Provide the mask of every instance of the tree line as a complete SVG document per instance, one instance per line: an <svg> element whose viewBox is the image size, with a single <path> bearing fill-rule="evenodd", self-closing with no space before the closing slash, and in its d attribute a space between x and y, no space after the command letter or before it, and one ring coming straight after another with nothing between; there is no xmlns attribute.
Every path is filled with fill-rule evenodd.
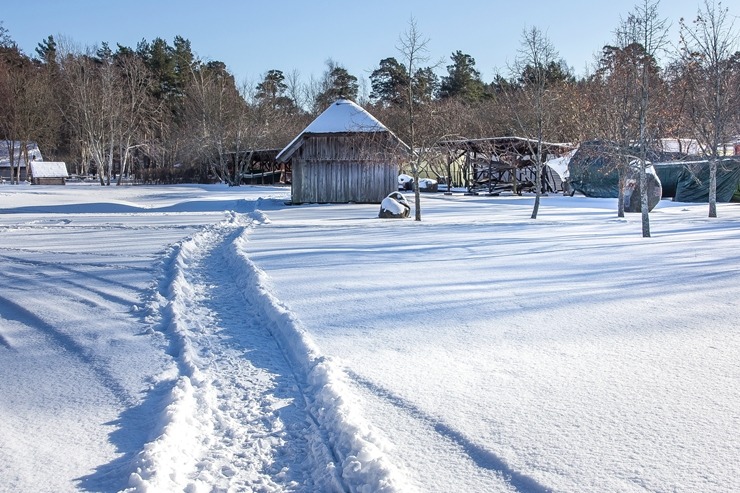
<svg viewBox="0 0 740 493"><path fill-rule="evenodd" d="M296 71L268 70L257 84L237 81L222 62L202 60L193 52L190 41L178 35L171 44L164 39L143 40L135 47L101 45L82 49L48 35L31 55L21 52L9 32L0 22L0 140L12 143L38 142L47 159L65 160L80 176L94 173L105 186L128 175L145 182L218 181L238 184L251 150L283 147L319 113L339 97L353 99L373 113L413 149L425 148L435 140L452 136L471 138L512 135L532 138L536 142L580 142L596 139L614 142L624 154L645 162L646 149L660 137L694 138L707 157L718 161L722 145L740 132L740 55L737 30L728 9L713 0L704 0L693 17L680 20L681 44L672 48L666 44L667 22L658 15L658 3L646 0L616 24L613 42L602 48L589 73L576 77L544 33L537 27L524 28L514 64L485 83L471 54L453 50L447 63L430 63L425 39L411 20L408 32L401 34L398 52L381 60L370 76L370 92L365 98L360 92L361 81L335 60L328 60L322 76L304 81ZM408 163L418 173L424 160L417 156ZM669 60L661 67L660 56Z"/></svg>

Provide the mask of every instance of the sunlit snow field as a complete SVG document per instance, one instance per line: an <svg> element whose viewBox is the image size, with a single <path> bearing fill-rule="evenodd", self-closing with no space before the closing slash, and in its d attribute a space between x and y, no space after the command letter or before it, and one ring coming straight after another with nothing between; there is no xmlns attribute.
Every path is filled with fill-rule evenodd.
<svg viewBox="0 0 740 493"><path fill-rule="evenodd" d="M719 204L719 219L707 219L707 205L663 202L650 214L653 237L641 238L639 215L616 218L616 200L544 196L538 219L530 220L533 197L423 195L423 221L377 219L378 205L286 205L290 189L210 186L130 187L1 185L0 200L0 491L155 491L162 487L193 491L304 491L545 492L642 491L719 492L740 490L740 307L740 204Z"/></svg>

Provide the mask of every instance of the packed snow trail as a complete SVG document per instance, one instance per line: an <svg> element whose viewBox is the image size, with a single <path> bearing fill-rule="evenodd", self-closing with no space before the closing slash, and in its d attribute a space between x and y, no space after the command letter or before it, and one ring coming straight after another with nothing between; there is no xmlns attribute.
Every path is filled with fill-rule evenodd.
<svg viewBox="0 0 740 493"><path fill-rule="evenodd" d="M152 309L161 311L171 342L171 350L178 363L180 375L164 412L159 437L147 444L138 459L138 468L130 477L130 491L289 491L384 492L407 491L403 478L382 454L382 441L372 433L357 411L347 404L349 388L332 362L321 356L291 312L269 293L264 275L250 262L245 252L248 229L265 218L258 210L248 219L235 213L228 221L201 231L174 249L163 285Z"/></svg>
<svg viewBox="0 0 740 493"><path fill-rule="evenodd" d="M140 460L140 471L132 475L133 490L150 491L177 489L229 491L314 491L317 487L312 474L314 465L305 431L307 419L298 385L287 362L267 329L261 324L256 310L237 288L226 260L229 245L244 229L244 225L235 220L229 223L203 230L180 246L170 267L168 294L171 299L164 307L168 314L173 343L181 373L165 415L166 423L159 438L147 446Z"/></svg>

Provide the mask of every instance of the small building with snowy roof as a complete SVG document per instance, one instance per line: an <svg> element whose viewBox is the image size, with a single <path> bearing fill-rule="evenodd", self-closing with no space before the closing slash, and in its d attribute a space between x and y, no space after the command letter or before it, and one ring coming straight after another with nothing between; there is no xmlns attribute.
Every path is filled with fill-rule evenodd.
<svg viewBox="0 0 740 493"><path fill-rule="evenodd" d="M32 184L37 185L65 185L68 177L68 171L64 162L40 161L32 161L29 163L30 167Z"/></svg>
<svg viewBox="0 0 740 493"><path fill-rule="evenodd" d="M408 155L409 149L396 135L365 110L350 100L340 99L326 109L277 155L277 162L290 163L292 171L291 185L292 203L379 203L390 193L397 190L397 182L401 159Z"/></svg>

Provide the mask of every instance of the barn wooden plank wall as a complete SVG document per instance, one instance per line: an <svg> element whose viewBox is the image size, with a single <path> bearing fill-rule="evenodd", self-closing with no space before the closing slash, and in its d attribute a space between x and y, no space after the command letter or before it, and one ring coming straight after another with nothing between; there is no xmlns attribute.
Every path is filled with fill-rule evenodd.
<svg viewBox="0 0 740 493"><path fill-rule="evenodd" d="M335 135L329 134L305 136L300 148L292 157L292 203L379 203L390 193L396 190L400 155L395 139L389 133L357 133Z"/></svg>

